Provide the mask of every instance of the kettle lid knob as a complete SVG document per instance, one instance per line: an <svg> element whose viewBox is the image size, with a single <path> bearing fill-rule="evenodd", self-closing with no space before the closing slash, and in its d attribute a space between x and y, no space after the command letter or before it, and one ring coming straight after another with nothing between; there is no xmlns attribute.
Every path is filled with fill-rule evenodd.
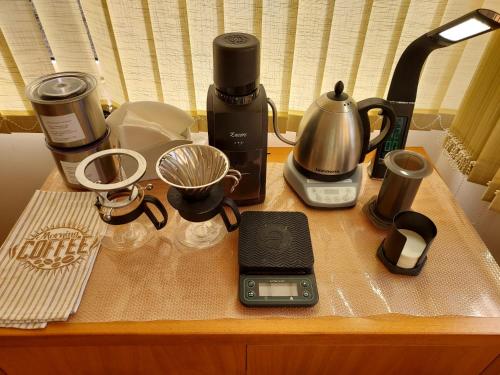
<svg viewBox="0 0 500 375"><path fill-rule="evenodd" d="M335 96L340 96L344 90L344 85L342 81L338 81L335 85L334 92L335 92Z"/></svg>
<svg viewBox="0 0 500 375"><path fill-rule="evenodd" d="M327 93L327 97L332 100L339 101L343 101L347 99L348 95L342 91L344 91L344 85L342 81L338 81L335 85L334 90Z"/></svg>

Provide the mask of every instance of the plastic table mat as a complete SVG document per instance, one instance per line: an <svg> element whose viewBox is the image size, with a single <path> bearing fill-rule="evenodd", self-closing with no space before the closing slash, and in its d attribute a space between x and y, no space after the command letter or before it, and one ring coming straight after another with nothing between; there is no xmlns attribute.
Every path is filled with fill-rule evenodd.
<svg viewBox="0 0 500 375"><path fill-rule="evenodd" d="M240 319L278 317L292 317L296 318L334 316L360 317L391 313L424 316L452 315L463 316L500 317L500 269L442 180L435 171L423 181L412 208L430 217L438 227L438 234L429 251L427 263L419 276L415 277L391 274L376 257L376 250L387 233L375 228L362 211L363 205L378 192L381 182L368 179L365 166L362 190L355 208L330 210L310 208L304 205L282 178L283 164L269 163L268 168L267 196L263 204L241 208L245 210L303 211L308 218L315 260L315 270L320 300L315 307L295 308L247 308L238 301L238 231L229 233L221 243L213 248L195 251L180 251L173 240L176 229L176 212L169 206L169 222L156 239L143 248L127 253L101 248L78 312L71 318L71 322L142 321L157 320L196 320L234 318ZM160 199L166 204L165 188L156 189Z"/></svg>

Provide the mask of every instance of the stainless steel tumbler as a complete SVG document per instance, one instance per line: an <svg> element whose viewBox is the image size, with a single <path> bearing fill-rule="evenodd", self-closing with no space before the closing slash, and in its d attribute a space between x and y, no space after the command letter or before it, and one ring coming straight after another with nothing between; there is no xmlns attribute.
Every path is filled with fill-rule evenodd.
<svg viewBox="0 0 500 375"><path fill-rule="evenodd" d="M42 129L45 133L48 145L59 148L70 148L86 146L99 140L105 136L107 129L97 90L97 79L90 74L79 72L61 72L40 77L29 84L26 89L26 95L31 102Z"/></svg>
<svg viewBox="0 0 500 375"><path fill-rule="evenodd" d="M54 159L57 167L66 185L71 188L80 189L84 188L77 180L75 176L76 169L79 163L88 156L94 154L99 151L110 149L111 147L109 138L110 134L109 128L103 138L89 145L80 147L66 148L58 148L51 146L47 141L47 146L52 153ZM112 180L118 173L117 167L112 163L110 159L102 159L95 162L89 169L89 173L97 180L105 181Z"/></svg>

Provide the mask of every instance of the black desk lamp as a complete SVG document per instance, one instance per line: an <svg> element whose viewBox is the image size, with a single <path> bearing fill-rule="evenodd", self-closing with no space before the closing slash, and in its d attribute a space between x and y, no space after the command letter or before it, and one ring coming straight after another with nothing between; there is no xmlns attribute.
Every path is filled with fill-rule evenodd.
<svg viewBox="0 0 500 375"><path fill-rule="evenodd" d="M445 47L488 32L500 27L500 14L488 9L477 9L423 35L411 43L405 50L398 61L393 75L387 97L393 107L396 114L396 124L392 133L377 147L375 156L370 164L368 171L371 178L383 178L386 170L383 160L388 152L397 149L404 149L406 142L411 122L421 70L428 56L433 50ZM385 116L382 121L388 121Z"/></svg>

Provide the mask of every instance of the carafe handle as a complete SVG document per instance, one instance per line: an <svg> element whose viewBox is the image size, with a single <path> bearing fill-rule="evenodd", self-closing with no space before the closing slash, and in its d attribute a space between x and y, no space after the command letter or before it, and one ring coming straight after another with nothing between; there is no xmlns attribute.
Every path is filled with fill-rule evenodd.
<svg viewBox="0 0 500 375"><path fill-rule="evenodd" d="M168 216L167 210L164 206L155 196L145 195L139 205L131 211L125 214L118 216L111 216L112 209L107 213L101 212L101 205L98 199L95 204L98 209L101 219L108 224L113 225L120 225L127 224L135 220L144 213L145 213L157 230L162 229L167 224ZM157 208L161 215L161 220L158 219L148 206L148 204L152 204Z"/></svg>
<svg viewBox="0 0 500 375"><path fill-rule="evenodd" d="M363 150L361 154L359 162L363 162L366 154L374 149L391 133L395 126L396 116L391 104L386 100L379 98L369 98L358 102L358 111L362 121L363 139ZM389 117L389 122L385 121L382 122L382 127L379 135L370 141L370 123L368 115L368 111L375 108L379 108L383 110L383 115Z"/></svg>
<svg viewBox="0 0 500 375"><path fill-rule="evenodd" d="M269 98L267 98L267 102L270 107L271 107L273 118L273 127L275 135L283 142L290 145L295 146L296 142L292 141L289 140L282 136L279 130L278 125L278 116L276 107L273 101Z"/></svg>
<svg viewBox="0 0 500 375"><path fill-rule="evenodd" d="M225 197L224 198L220 206L220 213L224 223L228 232L231 232L235 230L239 227L241 220L241 215L238 208L236 204L232 199ZM226 206L231 209L236 219L236 223L231 223L225 211L224 206Z"/></svg>
<svg viewBox="0 0 500 375"><path fill-rule="evenodd" d="M168 214L164 206L156 197L149 195L144 195L143 202L144 212L148 217L157 230L163 229L167 223L168 218ZM155 215L148 206L148 203L154 205L159 211L162 216L161 221L157 219Z"/></svg>

